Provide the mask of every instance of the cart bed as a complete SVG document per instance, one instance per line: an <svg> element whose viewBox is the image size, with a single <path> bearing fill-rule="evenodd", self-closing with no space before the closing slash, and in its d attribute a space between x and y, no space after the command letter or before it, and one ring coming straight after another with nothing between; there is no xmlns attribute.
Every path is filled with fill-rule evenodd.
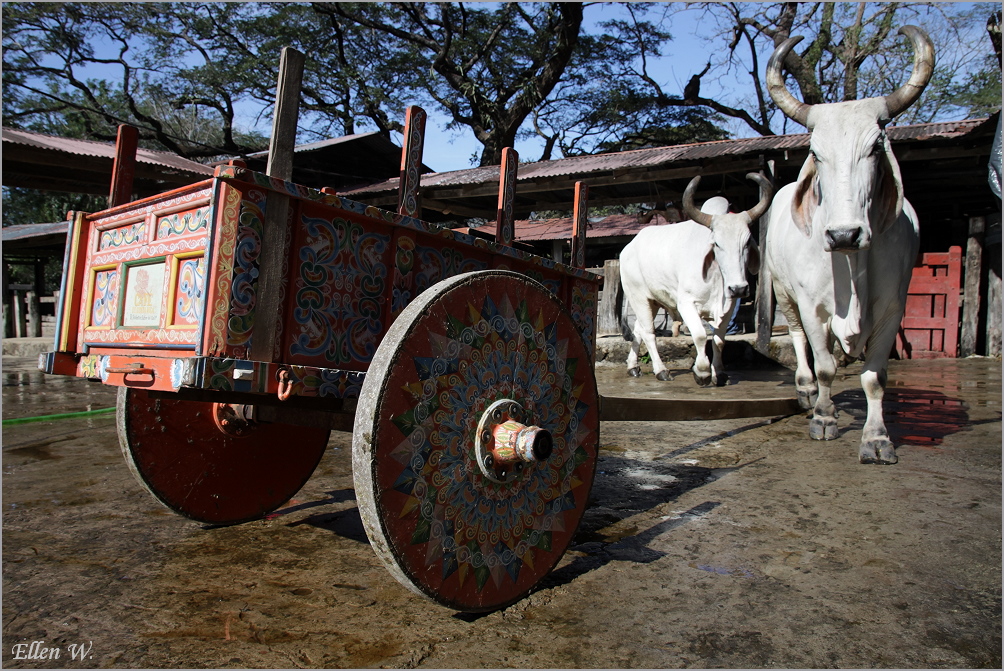
<svg viewBox="0 0 1004 671"><path fill-rule="evenodd" d="M108 384L174 392L182 387L263 394L277 393L280 368L286 370L295 396L356 397L369 362L394 319L420 293L439 281L468 271L506 268L523 273L544 284L567 308L589 347L593 348L599 276L509 247L241 168L219 167L212 179L94 214L74 213L71 222L54 352L43 354L38 365L47 372L99 379ZM264 256L278 253L283 261L277 311L260 314L259 274ZM268 200L286 201L285 241L282 249L262 249ZM273 344L270 355L254 349L255 336Z"/></svg>

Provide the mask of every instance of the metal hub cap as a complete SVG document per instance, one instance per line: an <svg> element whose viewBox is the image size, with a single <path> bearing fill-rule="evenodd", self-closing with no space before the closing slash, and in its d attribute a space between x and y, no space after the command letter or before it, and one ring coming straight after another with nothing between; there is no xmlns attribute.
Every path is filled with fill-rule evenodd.
<svg viewBox="0 0 1004 671"><path fill-rule="evenodd" d="M475 442L477 462L482 474L494 482L506 483L512 481L526 466L546 460L551 454L553 447L553 438L548 430L535 426L524 425L525 412L521 405L513 400L502 399L488 407L479 422Z"/></svg>

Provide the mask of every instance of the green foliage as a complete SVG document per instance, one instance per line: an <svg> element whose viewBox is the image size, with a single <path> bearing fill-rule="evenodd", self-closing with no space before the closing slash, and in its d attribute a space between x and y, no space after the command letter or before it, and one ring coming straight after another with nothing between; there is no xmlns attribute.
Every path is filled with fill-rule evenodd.
<svg viewBox="0 0 1004 671"><path fill-rule="evenodd" d="M83 194L61 193L41 191L32 189L3 187L2 226L34 224L66 221L68 212L75 211L93 212L105 209L107 202L107 197Z"/></svg>

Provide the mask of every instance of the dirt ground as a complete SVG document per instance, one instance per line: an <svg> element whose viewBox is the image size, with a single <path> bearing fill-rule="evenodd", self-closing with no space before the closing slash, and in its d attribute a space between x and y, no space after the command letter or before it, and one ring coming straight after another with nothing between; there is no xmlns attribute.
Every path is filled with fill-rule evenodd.
<svg viewBox="0 0 1004 671"><path fill-rule="evenodd" d="M79 667L356 667L451 668L828 667L1001 668L1001 361L970 359L892 363L886 416L901 459L896 466L861 466L856 459L865 406L855 366L839 371L837 383L840 437L827 443L809 441L806 417L670 423L604 423L593 499L569 553L531 596L502 611L480 616L458 614L414 595L392 579L369 547L355 506L348 433L332 433L327 454L306 486L269 520L213 529L171 514L139 487L121 458L111 413L3 428L3 665L10 668ZM83 380L42 376L31 360L4 358L3 419L113 406L114 391ZM705 395L739 398L793 395L792 374L786 370L739 370L725 389L698 390L685 370L671 383L627 378L621 366L598 366L601 394L678 398ZM37 650L59 650L59 659L24 659L35 640Z"/></svg>

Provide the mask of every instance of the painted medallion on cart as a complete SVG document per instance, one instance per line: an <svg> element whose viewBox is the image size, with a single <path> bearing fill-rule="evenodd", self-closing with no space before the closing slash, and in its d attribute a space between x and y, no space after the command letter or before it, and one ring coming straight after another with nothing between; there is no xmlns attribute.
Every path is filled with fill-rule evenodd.
<svg viewBox="0 0 1004 671"><path fill-rule="evenodd" d="M114 326L118 306L119 272L113 269L95 272L94 295L93 308L91 318L91 326L95 327L110 328Z"/></svg>
<svg viewBox="0 0 1004 671"><path fill-rule="evenodd" d="M204 257L200 257L181 260L178 269L178 283L174 309L174 325L197 325L201 322L203 308L205 300L205 270Z"/></svg>
<svg viewBox="0 0 1004 671"><path fill-rule="evenodd" d="M529 590L561 557L578 525L594 475L598 437L597 394L588 350L566 311L540 287L528 291L526 278L494 275L488 287L479 283L461 284L428 306L408 332L387 378L374 438L374 488L389 544L412 583L438 601L465 609L511 601ZM512 399L524 408L527 424L549 429L555 441L551 457L520 470L515 479L505 482L486 479L475 460L475 436L479 421L489 406L499 399Z"/></svg>
<svg viewBox="0 0 1004 671"><path fill-rule="evenodd" d="M289 350L293 362L359 369L371 360L383 333L383 299L388 272L384 257L391 235L376 232L353 220L337 216L323 216L332 210L324 208L305 209L301 216L302 232L297 240L298 256L292 291L293 305Z"/></svg>

